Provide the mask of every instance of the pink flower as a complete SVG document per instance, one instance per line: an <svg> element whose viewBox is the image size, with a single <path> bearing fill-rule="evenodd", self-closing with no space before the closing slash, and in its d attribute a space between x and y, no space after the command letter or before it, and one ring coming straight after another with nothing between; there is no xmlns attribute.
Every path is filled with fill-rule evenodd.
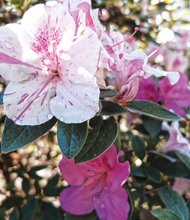
<svg viewBox="0 0 190 220"><path fill-rule="evenodd" d="M175 70L181 72L183 72L187 70L188 66L188 58L184 55L184 51L180 51L172 50L165 46L166 47L160 48L158 56L154 59L157 61L162 65L168 70Z"/></svg>
<svg viewBox="0 0 190 220"><path fill-rule="evenodd" d="M122 220L127 220L128 214L130 207L128 201L128 195L126 191L121 186L127 181L130 171L130 166L128 162L122 163L119 162L115 145L112 145L108 150L98 157L90 161L82 163L75 164L74 160L70 160L64 157L60 163L61 172L64 178L71 186L67 188L61 193L60 198L61 206L65 211L75 215L80 215L90 213L95 209L98 215L101 220L113 220L117 219Z"/></svg>
<svg viewBox="0 0 190 220"><path fill-rule="evenodd" d="M33 7L26 12L20 24L10 24L0 28L0 73L6 80L10 81L5 91L4 100L5 111L6 115L20 125L35 125L43 123L49 120L54 116L65 123L80 123L93 117L99 110L99 88L96 81L96 75L100 52L102 45L96 34L91 28L87 27L86 22L81 23L76 25L75 20L69 11L68 4L64 4L53 2L48 3L48 5L39 4ZM86 13L80 10L81 17Z"/></svg>
<svg viewBox="0 0 190 220"><path fill-rule="evenodd" d="M190 159L190 144L188 140L184 137L183 136L179 129L179 123L177 122L172 122L171 126L170 126L166 123L163 124L163 128L169 132L170 136L167 142L164 144L163 149L166 152L174 151L178 151L183 154L189 157Z"/></svg>
<svg viewBox="0 0 190 220"><path fill-rule="evenodd" d="M148 100L154 102L159 102L160 100L159 88L158 87L155 80L151 77L147 79L140 78L140 81L138 93L136 97L135 98L135 99L144 100Z"/></svg>
<svg viewBox="0 0 190 220"><path fill-rule="evenodd" d="M188 68L189 62L188 58L184 55L183 51L174 51L170 50L168 53L167 57L164 56L164 66L166 66L168 70L175 70L181 72L183 72L187 70Z"/></svg>
<svg viewBox="0 0 190 220"><path fill-rule="evenodd" d="M163 103L164 107L171 109L177 114L183 117L184 115L185 117L185 113L184 109L190 106L190 89L188 85L188 79L186 75L187 74L181 73L180 75L180 79L175 85L171 86L168 79L166 78L161 79L159 82L161 96L161 100Z"/></svg>
<svg viewBox="0 0 190 220"><path fill-rule="evenodd" d="M173 189L174 190L180 194L181 195L182 195L190 191L190 179L182 178L176 178L174 183L172 187Z"/></svg>
<svg viewBox="0 0 190 220"><path fill-rule="evenodd" d="M167 142L164 144L163 149L165 152L176 151L177 151L186 156L190 158L190 143L181 133L179 129L179 123L177 122L173 122L170 127L167 123L163 124L163 126L164 130L168 130L170 135L170 136ZM190 179L182 178L176 178L172 188L180 194L184 194L189 191L190 191Z"/></svg>
<svg viewBox="0 0 190 220"><path fill-rule="evenodd" d="M139 77L144 77L142 78L146 79L152 76L159 77L163 76L167 76L169 80L169 81L172 85L176 83L178 81L179 77L177 72L168 72L158 69L151 67L148 63L148 58L149 58L145 53L138 50L135 50L128 54L126 53L119 54L115 60L115 65L113 65L112 76L112 83L116 85L115 86L119 93L118 100L118 101L122 103L133 100L137 94L139 89L139 85L140 81Z"/></svg>
<svg viewBox="0 0 190 220"><path fill-rule="evenodd" d="M171 84L175 84L178 80L179 76L177 72L168 72L152 67L148 64L149 57L158 50L154 51L148 56L143 52L137 49L132 40L133 36L137 30L130 36L124 37L120 32L111 30L106 34L100 35L104 46L112 59L108 60L108 65L109 65L107 77L108 79L109 85L115 87L119 94L117 100L120 104L124 104L129 101L133 100L137 94L139 89L139 77L142 77L146 79L152 76L158 77L165 76L169 78Z"/></svg>

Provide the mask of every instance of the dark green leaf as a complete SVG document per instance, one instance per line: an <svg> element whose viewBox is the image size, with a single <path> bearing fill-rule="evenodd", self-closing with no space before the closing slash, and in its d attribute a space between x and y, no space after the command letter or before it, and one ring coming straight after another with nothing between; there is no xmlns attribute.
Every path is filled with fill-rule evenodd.
<svg viewBox="0 0 190 220"><path fill-rule="evenodd" d="M58 124L58 132L57 130L58 142L60 147L63 153L66 157L71 158L75 157L80 151L84 145L87 137L87 131L88 129L87 122L84 122L80 124L66 124L64 123L59 121Z"/></svg>
<svg viewBox="0 0 190 220"><path fill-rule="evenodd" d="M0 105L4 104L3 103L3 98L4 92L1 92L0 95Z"/></svg>
<svg viewBox="0 0 190 220"><path fill-rule="evenodd" d="M134 167L136 168L131 168L131 175L133 175L137 177L145 178L146 176L144 169L141 167Z"/></svg>
<svg viewBox="0 0 190 220"><path fill-rule="evenodd" d="M180 120L180 117L166 109L159 105L155 103L148 101L136 100L127 103L126 109L131 112L140 114L151 117L156 119L170 121Z"/></svg>
<svg viewBox="0 0 190 220"><path fill-rule="evenodd" d="M169 176L176 177L187 177L189 174L189 169L180 161L178 159L174 153L171 154L171 153L167 155L159 151L149 151L148 161L151 165L151 167L153 167L160 171L161 172ZM164 167L163 165L164 163Z"/></svg>
<svg viewBox="0 0 190 220"><path fill-rule="evenodd" d="M113 144L116 139L118 131L117 123L113 117L108 118L110 119L104 120L103 121L100 119L93 119L99 121L99 123L94 123L94 127L92 127L92 131L91 132L87 138L87 140L83 148L85 149L83 150L82 151L82 155L79 153L78 157L75 158L77 162L81 162L90 160L98 156L104 152L111 144ZM92 138L92 134L96 135ZM84 153L85 150L85 155Z"/></svg>
<svg viewBox="0 0 190 220"><path fill-rule="evenodd" d="M60 192L63 190L62 186L58 186L59 181L60 177L58 174L54 176L50 179L49 179L47 184L44 188L44 194L47 196L59 196Z"/></svg>
<svg viewBox="0 0 190 220"><path fill-rule="evenodd" d="M158 208L160 209L155 209L151 211L152 214L160 220L180 220L180 218L174 213L176 212L174 212L169 209L162 209Z"/></svg>
<svg viewBox="0 0 190 220"><path fill-rule="evenodd" d="M187 203L186 202L189 212L190 215L190 200L188 200Z"/></svg>
<svg viewBox="0 0 190 220"><path fill-rule="evenodd" d="M183 154L181 154L178 152L176 152L176 154L182 163L184 163L184 164L190 171L190 158L187 156Z"/></svg>
<svg viewBox="0 0 190 220"><path fill-rule="evenodd" d="M100 114L101 115L111 116L121 114L126 114L126 110L122 107L116 103L109 101L102 101L101 104L102 104L102 108Z"/></svg>
<svg viewBox="0 0 190 220"><path fill-rule="evenodd" d="M9 209L13 207L15 208L16 207L22 206L21 205L23 202L23 197L16 195L11 195L13 196L8 197L3 201L1 206L5 208L6 208L7 211Z"/></svg>
<svg viewBox="0 0 190 220"><path fill-rule="evenodd" d="M118 134L115 141L114 142L115 147L116 145L117 151L119 151L121 150L121 138L119 128L118 130Z"/></svg>
<svg viewBox="0 0 190 220"><path fill-rule="evenodd" d="M50 203L46 202L44 202L43 201L42 206L40 211L43 213L43 217L42 220L63 220L63 216L60 209L59 209L55 207Z"/></svg>
<svg viewBox="0 0 190 220"><path fill-rule="evenodd" d="M115 90L108 89L108 90L101 89L100 92L100 98L113 97L118 95L118 92Z"/></svg>
<svg viewBox="0 0 190 220"><path fill-rule="evenodd" d="M143 117L143 125L146 130L152 139L153 138L157 136L161 129L161 125L163 123L159 120L158 120L151 118L147 117Z"/></svg>
<svg viewBox="0 0 190 220"><path fill-rule="evenodd" d="M162 188L159 194L160 198L167 208L171 210L178 216L180 220L189 220L189 214L187 206L183 198L176 192L171 189L167 188Z"/></svg>
<svg viewBox="0 0 190 220"><path fill-rule="evenodd" d="M35 216L37 213L40 207L40 204L38 200L34 198L30 200L29 201L26 205L25 205L21 211L22 218L20 219L25 220L32 220L36 217Z"/></svg>
<svg viewBox="0 0 190 220"><path fill-rule="evenodd" d="M82 159L90 149L93 144L96 140L100 132L101 126L102 128L103 121L102 117L95 117L89 121L89 127L90 127L88 131L88 134L85 144L82 149L79 153L75 158L76 162L80 162L81 161L81 157Z"/></svg>
<svg viewBox="0 0 190 220"><path fill-rule="evenodd" d="M131 141L133 150L136 156L142 160L143 160L144 156L145 158L145 154L146 148L144 142L142 138L136 135L133 136Z"/></svg>
<svg viewBox="0 0 190 220"><path fill-rule="evenodd" d="M20 218L19 217L19 213L17 208L14 208L13 212L11 213L10 218L9 220L19 220Z"/></svg>
<svg viewBox="0 0 190 220"><path fill-rule="evenodd" d="M5 120L4 130L3 133L1 151L2 153L6 153L17 150L18 149L34 141L43 135L51 129L55 124L57 120L54 118L47 122L43 124L35 126L21 126L17 125L11 120L7 118Z"/></svg>
<svg viewBox="0 0 190 220"><path fill-rule="evenodd" d="M6 209L5 208L1 208L0 211L0 220L4 220L5 218L5 213Z"/></svg>
<svg viewBox="0 0 190 220"><path fill-rule="evenodd" d="M145 172L149 180L154 181L152 182L160 183L161 181L161 176L159 171L154 168L148 167L146 169L145 167Z"/></svg>
<svg viewBox="0 0 190 220"><path fill-rule="evenodd" d="M149 154L153 154L158 156L159 157L163 158L171 162L176 162L176 159L168 155L161 151L149 151Z"/></svg>
<svg viewBox="0 0 190 220"><path fill-rule="evenodd" d="M27 194L29 192L30 186L30 179L23 177L22 186L23 191Z"/></svg>

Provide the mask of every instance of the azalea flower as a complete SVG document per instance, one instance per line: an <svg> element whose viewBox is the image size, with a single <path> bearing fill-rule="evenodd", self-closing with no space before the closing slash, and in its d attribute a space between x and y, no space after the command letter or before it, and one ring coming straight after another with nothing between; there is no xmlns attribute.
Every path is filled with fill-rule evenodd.
<svg viewBox="0 0 190 220"><path fill-rule="evenodd" d="M181 72L179 81L176 84L171 86L168 79L166 78L164 78L159 81L159 85L160 89L161 100L165 108L173 110L175 113L183 117L184 115L185 117L185 108L188 108L190 105L190 89L188 85L188 79L186 74Z"/></svg>
<svg viewBox="0 0 190 220"><path fill-rule="evenodd" d="M170 126L166 123L163 124L163 129L168 131L170 135L168 141L164 144L163 149L166 152L174 151L176 150L185 155L190 157L190 144L187 138L183 137L183 136L179 129L179 122L172 122L171 126Z"/></svg>
<svg viewBox="0 0 190 220"><path fill-rule="evenodd" d="M163 124L163 129L168 131L170 135L170 136L167 142L164 144L163 149L165 152L176 151L177 151L186 156L190 158L190 143L181 133L179 129L179 123L177 122L172 122L171 126L170 126L166 123ZM175 180L172 188L180 194L184 194L190 191L190 179L182 178L176 178Z"/></svg>
<svg viewBox="0 0 190 220"><path fill-rule="evenodd" d="M167 77L169 81L172 85L176 83L178 81L179 77L178 73L176 72L169 72L158 69L151 67L148 63L148 58L149 58L144 52L137 50L135 50L128 54L120 54L115 65L113 65L113 70L111 78L112 78L111 84L115 84L116 90L118 90L119 94L117 98L120 103L125 103L134 99L137 94L139 90L140 77L142 77L146 79L152 76L159 77L163 76L167 76Z"/></svg>
<svg viewBox="0 0 190 220"><path fill-rule="evenodd" d="M139 78L142 77L146 79L152 76L158 77L167 76L169 80L172 85L176 83L179 78L179 74L176 72L168 71L164 71L153 67L148 64L149 58L156 53L158 49L157 49L148 55L138 49L133 40L133 36L138 30L137 28L132 35L128 36L123 35L119 32L112 29L108 32L102 31L100 26L95 23L97 28L100 32L99 34L100 37L105 49L112 59L107 60L109 66L107 75L108 81L108 85L111 86L117 90L119 94L117 100L120 104L124 104L129 101L133 100L137 94L139 89ZM102 32L104 34L100 34Z"/></svg>
<svg viewBox="0 0 190 220"><path fill-rule="evenodd" d="M184 51L179 50L176 48L170 49L169 45L170 46L172 46L171 42L170 45L169 43L167 48L167 46L163 47L159 50L159 53L155 56L152 57L152 61L153 60L157 63L164 66L166 69L170 71L173 70L177 71L182 72L186 71L188 67L188 59L186 55L185 57ZM155 46L153 45L151 45L150 48L150 50L154 50ZM176 43L175 44L176 46Z"/></svg>
<svg viewBox="0 0 190 220"><path fill-rule="evenodd" d="M99 88L96 81L96 75L99 58L102 45L94 31L86 25L86 21L76 25L76 21L69 11L69 5L58 3L54 1L46 3L48 5L39 4L26 11L20 24L9 24L0 28L0 73L9 83L4 94L4 106L6 115L16 123L22 125L35 125L43 123L49 120L54 116L65 123L79 123L87 120L93 117L99 110ZM80 14L85 13L80 9Z"/></svg>
<svg viewBox="0 0 190 220"><path fill-rule="evenodd" d="M173 184L172 188L181 195L186 194L186 192L188 197L189 193L187 192L190 192L190 179L182 178L175 178L174 184Z"/></svg>
<svg viewBox="0 0 190 220"><path fill-rule="evenodd" d="M113 220L117 219L122 220L127 220L130 207L129 205L127 192L122 188L123 184L127 181L130 171L130 166L128 162L120 163L118 159L117 153L115 145L113 145L103 153L103 154L96 158L90 161L76 164L74 159L67 159L64 155L59 166L63 177L70 185L68 188L64 189L60 196L61 207L67 212L76 215L81 215L85 214L90 213L95 209L98 215L101 220Z"/></svg>
<svg viewBox="0 0 190 220"><path fill-rule="evenodd" d="M151 77L147 79L141 78L140 77L139 90L136 97L135 98L135 99L140 100L148 100L153 102L157 102L156 103L160 101L160 97L158 85L157 86L156 82L153 77Z"/></svg>

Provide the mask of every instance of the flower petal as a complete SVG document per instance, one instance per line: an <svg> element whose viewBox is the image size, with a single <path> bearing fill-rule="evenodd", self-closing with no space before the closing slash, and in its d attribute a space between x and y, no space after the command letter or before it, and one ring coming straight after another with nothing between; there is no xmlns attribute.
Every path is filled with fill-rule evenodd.
<svg viewBox="0 0 190 220"><path fill-rule="evenodd" d="M92 212L94 208L93 203L93 195L94 195L96 191L92 190L88 189L90 188L86 188L83 185L78 187L76 186L72 186L62 191L61 195L60 196L60 201L62 209L69 213L76 215L80 215L87 214Z"/></svg>
<svg viewBox="0 0 190 220"><path fill-rule="evenodd" d="M101 171L101 167L98 167L97 164L92 162L93 161L82 163L77 163L76 165L73 159L67 159L64 155L62 159L60 162L59 167L61 171L62 175L67 182L71 185L76 186L83 184L88 178L94 176L100 169Z"/></svg>
<svg viewBox="0 0 190 220"><path fill-rule="evenodd" d="M22 29L20 25L16 24L9 24L5 26L0 28L0 73L5 79L9 81L13 81L17 82L28 79L30 74L35 72L41 70L41 64L39 60L39 56L30 48L29 35Z"/></svg>
<svg viewBox="0 0 190 220"><path fill-rule="evenodd" d="M122 188L121 188L116 192L112 192L106 189L102 190L102 191L99 195L95 197L94 202L94 206L100 219L105 220L115 220L117 219L122 220L126 220L128 219L128 215L130 208L130 206L128 200L128 195L126 191Z"/></svg>
<svg viewBox="0 0 190 220"><path fill-rule="evenodd" d="M96 83L96 81L94 77L90 80L86 80L85 78L81 76L81 81L79 84L75 83L75 84L67 82L67 84L65 83L66 84L57 85L56 93L56 97L51 100L50 105L51 110L53 114L54 115L60 120L66 123L80 123L85 121L95 116L95 115L99 110L99 89ZM83 78L83 83L82 81Z"/></svg>
<svg viewBox="0 0 190 220"><path fill-rule="evenodd" d="M39 32L44 33L47 35L53 35L57 29L58 28L62 31L64 32L69 29L75 31L74 26L75 28L75 24L73 19L68 10L68 6L67 8L65 4L58 4L55 0L55 4L52 4L52 6L50 6L42 4L38 4L32 7L28 10L25 13L22 19L21 24L21 25L30 35L35 37Z"/></svg>
<svg viewBox="0 0 190 220"><path fill-rule="evenodd" d="M177 72L168 71L164 71L159 69L154 68L148 65L144 65L143 68L143 69L145 72L146 73L145 78L147 78L151 76L160 77L167 76L169 80L171 85L173 85L177 83L180 77L179 73Z"/></svg>
<svg viewBox="0 0 190 220"><path fill-rule="evenodd" d="M172 124L170 126L170 127L166 125L163 126L169 131L170 135L169 139L168 140L163 146L163 150L166 152L174 151L178 151L183 154L189 157L190 157L190 144L187 138L183 137L183 136L179 129L179 122L172 122Z"/></svg>
<svg viewBox="0 0 190 220"><path fill-rule="evenodd" d="M113 145L109 148L102 154L98 157L90 161L85 162L81 163L75 163L74 159L67 159L64 155L60 162L59 167L61 171L62 175L67 182L71 185L77 186L83 184L88 178L92 178L99 174L99 173L103 173L106 171L104 170L112 169L115 165L117 161L117 153L115 145Z"/></svg>
<svg viewBox="0 0 190 220"><path fill-rule="evenodd" d="M37 77L32 80L19 83L14 82L10 82L7 87L4 94L4 105L6 114L10 119L14 120L16 124L23 125L36 125L41 124L51 119L53 116L50 111L49 103L51 98L55 96L55 90L54 85L51 81L51 79L45 79L42 77Z"/></svg>
<svg viewBox="0 0 190 220"><path fill-rule="evenodd" d="M72 58L67 68L68 68L69 79L73 81L77 79L76 78L78 74L73 74L75 73L79 73L79 69L81 68L86 70L89 74L95 76L98 68L98 64L99 62L102 45L97 36L90 28L86 28L73 44L69 54ZM87 58L90 58L90 62L87 62ZM81 57L81 50L83 54ZM82 73L85 74L85 73L86 72Z"/></svg>
<svg viewBox="0 0 190 220"><path fill-rule="evenodd" d="M107 180L109 184L110 190L114 192L118 190L128 179L130 172L130 165L128 161L124 162L125 163L120 163L118 160L114 168L115 169L110 170L110 172Z"/></svg>
<svg viewBox="0 0 190 220"><path fill-rule="evenodd" d="M174 112L183 117L185 116L185 112L184 109L190 106L190 89L188 85L188 79L186 75L187 74L182 73L180 74L180 78L179 80L175 85L171 86L168 79L166 77L162 79L159 81L160 91L162 99L161 101L163 102L165 107L169 109L172 109Z"/></svg>

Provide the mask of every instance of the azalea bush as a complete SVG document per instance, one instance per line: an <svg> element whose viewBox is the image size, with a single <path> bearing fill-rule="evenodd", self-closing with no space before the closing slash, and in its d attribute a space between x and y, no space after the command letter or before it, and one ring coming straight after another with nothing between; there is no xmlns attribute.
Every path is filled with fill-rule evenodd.
<svg viewBox="0 0 190 220"><path fill-rule="evenodd" d="M190 161L189 120L190 94L188 73L189 73L190 30L185 1L126 1L92 1L88 0L30 1L10 1L1 1L2 11L0 33L1 115L1 126L2 130L0 168L0 219L33 220L54 219L77 220L128 220L190 220Z"/></svg>

